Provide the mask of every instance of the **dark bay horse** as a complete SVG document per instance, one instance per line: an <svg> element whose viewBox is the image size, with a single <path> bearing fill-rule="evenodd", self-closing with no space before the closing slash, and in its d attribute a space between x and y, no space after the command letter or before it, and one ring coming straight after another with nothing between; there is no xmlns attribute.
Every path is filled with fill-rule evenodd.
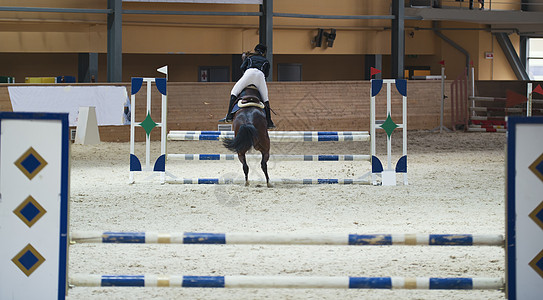
<svg viewBox="0 0 543 300"><path fill-rule="evenodd" d="M270 154L270 141L267 128L267 122L260 95L256 88L246 87L242 93L240 98L245 104L235 113L233 121L233 127L235 135L234 139L225 139L222 144L228 149L238 154L238 157L243 166L243 170L245 175L245 186L249 185L248 177L249 167L246 161L245 153L253 147L262 153L261 167L264 173L266 179L267 187L271 187L267 170L267 164Z"/></svg>

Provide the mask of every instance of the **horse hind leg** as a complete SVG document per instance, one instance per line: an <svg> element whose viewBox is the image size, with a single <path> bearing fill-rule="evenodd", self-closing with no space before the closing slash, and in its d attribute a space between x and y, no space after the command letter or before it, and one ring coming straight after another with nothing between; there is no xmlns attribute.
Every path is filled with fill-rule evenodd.
<svg viewBox="0 0 543 300"><path fill-rule="evenodd" d="M238 156L239 159L242 164L245 177L245 186L249 186L248 175L249 171L249 167L246 161L246 158L245 153L239 153Z"/></svg>
<svg viewBox="0 0 543 300"><path fill-rule="evenodd" d="M262 153L261 167L264 173L266 179L266 183L268 188L273 187L273 185L269 182L269 178L267 168L267 164L270 155L268 151L267 153Z"/></svg>

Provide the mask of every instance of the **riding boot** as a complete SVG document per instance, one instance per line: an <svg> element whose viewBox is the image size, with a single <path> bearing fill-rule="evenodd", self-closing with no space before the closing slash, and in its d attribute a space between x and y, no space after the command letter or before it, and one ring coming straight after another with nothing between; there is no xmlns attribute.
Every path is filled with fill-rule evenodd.
<svg viewBox="0 0 543 300"><path fill-rule="evenodd" d="M270 129L276 128L276 127L271 119L271 115L269 101L265 101L267 102L264 102L265 107L265 111L267 123L267 128Z"/></svg>
<svg viewBox="0 0 543 300"><path fill-rule="evenodd" d="M232 110L235 104L236 99L237 101L237 96L235 95L231 95L229 104L227 114L225 118L219 120L218 122L223 123L227 123L232 121L233 119L233 115Z"/></svg>

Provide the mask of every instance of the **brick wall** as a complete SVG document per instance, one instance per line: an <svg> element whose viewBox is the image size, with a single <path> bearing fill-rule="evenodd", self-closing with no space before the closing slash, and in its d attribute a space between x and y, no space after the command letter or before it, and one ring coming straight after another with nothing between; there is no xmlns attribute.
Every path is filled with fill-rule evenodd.
<svg viewBox="0 0 543 300"><path fill-rule="evenodd" d="M279 130L369 130L370 86L369 81L336 81L332 82L270 82L268 85L271 108L278 114L272 117ZM217 130L217 120L224 117L233 83L180 83L170 82L168 86L168 130ZM408 129L433 129L439 125L441 82L437 81L408 81ZM129 141L129 126L100 126L100 136L102 141ZM136 121L141 122L146 116L146 91L145 84L137 95L136 102ZM392 84L392 120L401 124L401 97ZM386 119L386 89L385 84L377 98L377 119ZM160 122L160 94L153 88L152 95L153 103L150 114L155 122ZM0 109L7 111L12 110L6 83L0 86ZM445 101L445 125L447 125L450 117L450 101ZM137 140L144 141L144 131L137 129ZM160 130L154 129L151 135L151 139L158 139ZM449 94L450 82L446 82L445 94ZM129 84L122 84L130 91Z"/></svg>

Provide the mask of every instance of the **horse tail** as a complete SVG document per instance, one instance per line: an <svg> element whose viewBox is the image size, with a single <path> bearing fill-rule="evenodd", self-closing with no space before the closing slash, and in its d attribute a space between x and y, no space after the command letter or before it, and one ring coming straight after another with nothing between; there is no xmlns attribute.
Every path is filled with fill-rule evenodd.
<svg viewBox="0 0 543 300"><path fill-rule="evenodd" d="M251 124L244 124L240 126L240 127L235 138L233 139L225 139L222 144L228 149L234 152L238 153L247 151L253 147L253 142L255 137L258 137L258 132L255 126Z"/></svg>

